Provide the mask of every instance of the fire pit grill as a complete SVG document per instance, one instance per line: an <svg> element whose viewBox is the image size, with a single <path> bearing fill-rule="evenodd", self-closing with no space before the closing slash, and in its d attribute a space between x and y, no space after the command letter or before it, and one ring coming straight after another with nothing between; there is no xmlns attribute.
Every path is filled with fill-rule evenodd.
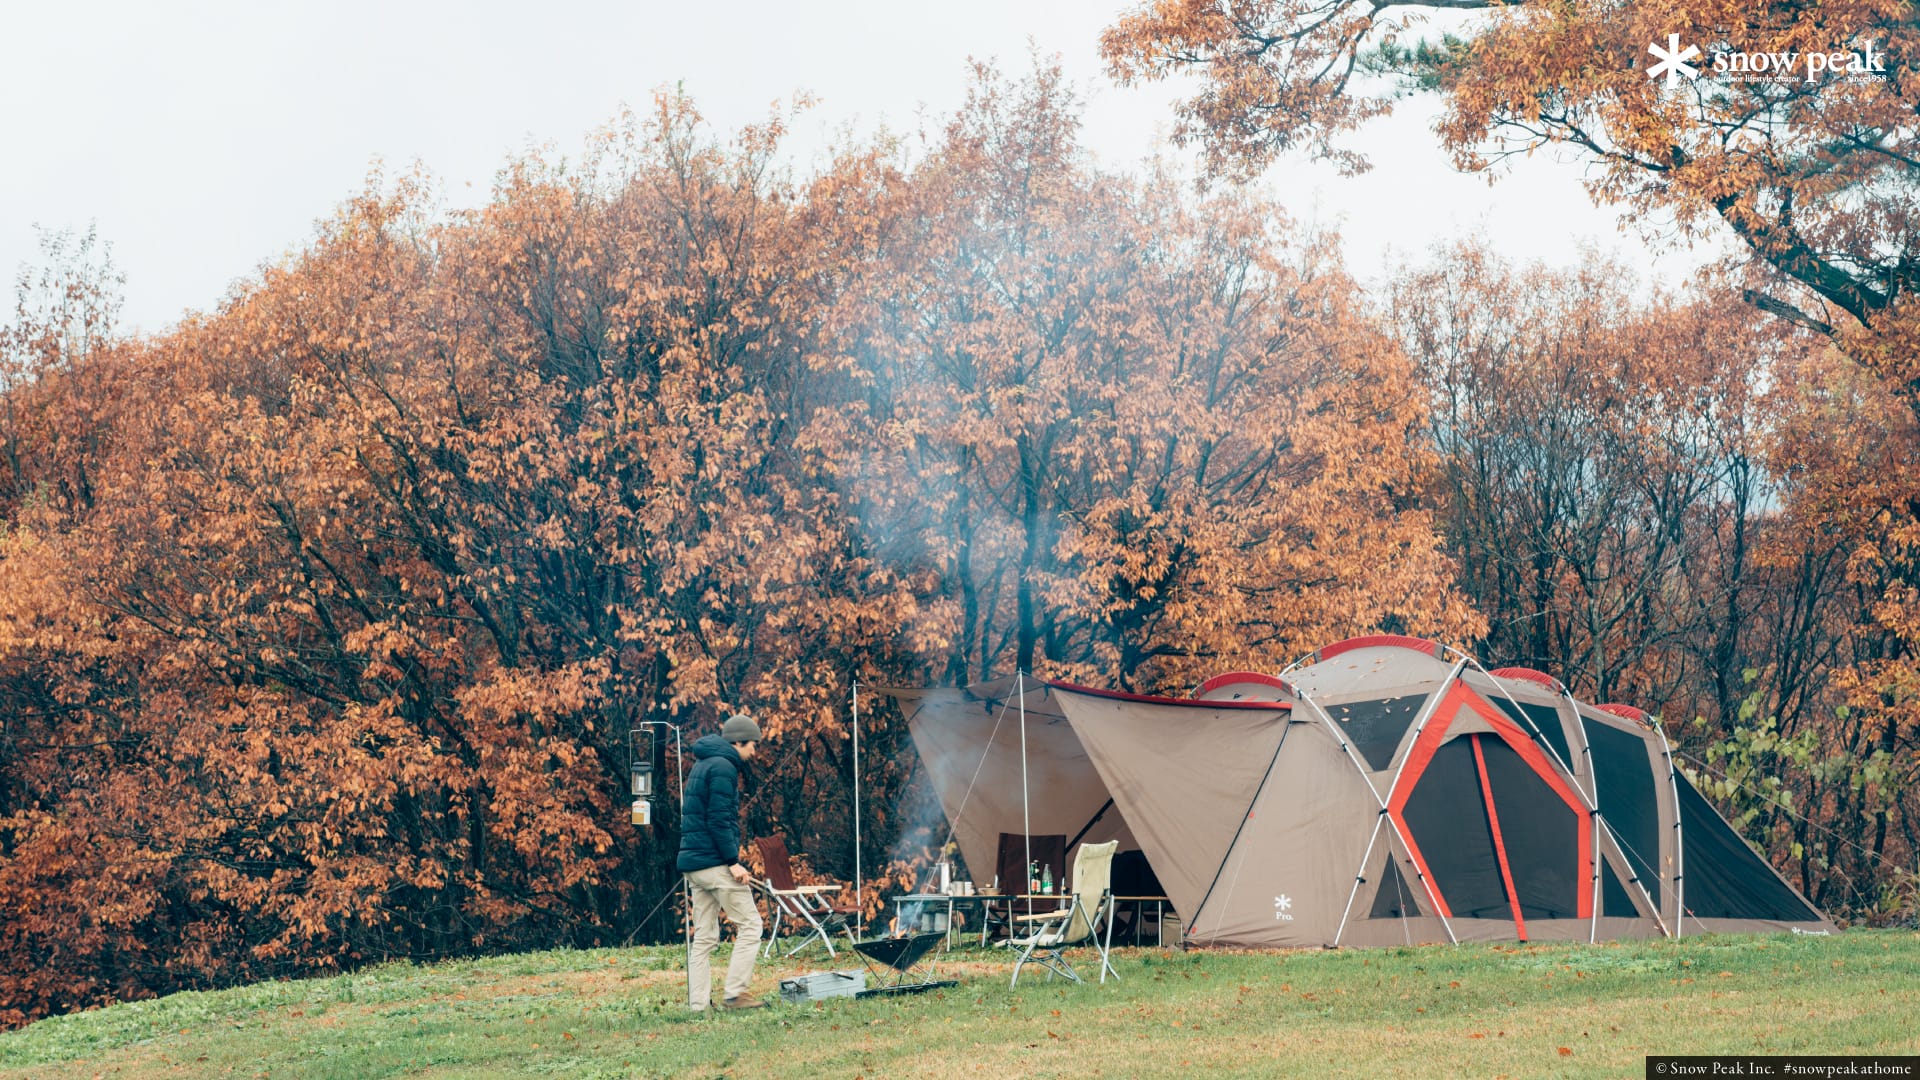
<svg viewBox="0 0 1920 1080"><path fill-rule="evenodd" d="M954 980L938 980L914 974L911 969L947 936L942 931L883 937L854 943L853 947L874 974L876 985L861 992L861 997L891 993L917 993L936 988L957 985ZM891 972L892 982L887 984L888 972Z"/></svg>

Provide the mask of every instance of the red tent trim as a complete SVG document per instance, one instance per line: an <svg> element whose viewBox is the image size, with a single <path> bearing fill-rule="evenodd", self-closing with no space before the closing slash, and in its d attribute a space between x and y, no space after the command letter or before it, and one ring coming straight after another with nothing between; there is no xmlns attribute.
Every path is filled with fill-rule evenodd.
<svg viewBox="0 0 1920 1080"><path fill-rule="evenodd" d="M1481 735L1475 734L1470 737L1486 812L1504 885L1511 907L1519 940L1523 942L1528 940L1521 908L1514 884L1481 746Z"/></svg>
<svg viewBox="0 0 1920 1080"><path fill-rule="evenodd" d="M1490 674L1495 677L1522 680L1536 683L1556 692L1561 688L1558 680L1546 673L1531 668L1530 667L1504 667L1492 670Z"/></svg>
<svg viewBox="0 0 1920 1080"><path fill-rule="evenodd" d="M1446 693L1434 715L1448 718L1442 723L1428 725L1410 750L1399 781L1390 797L1388 809L1418 870L1433 888L1434 896L1443 916L1451 918L1451 913L1415 842L1403 813L1410 796L1437 749L1443 744L1461 705L1471 708L1574 812L1578 820L1578 881L1591 881L1593 873L1591 814L1534 741L1502 713L1458 681ZM1592 917L1591 890L1578 890L1577 918ZM1486 800L1491 817L1492 800Z"/></svg>
<svg viewBox="0 0 1920 1080"><path fill-rule="evenodd" d="M1194 695L1196 699L1221 686L1243 683L1252 683L1278 689L1289 694L1294 692L1293 688L1283 680L1275 676L1257 672L1245 671L1234 671L1211 677L1201 684Z"/></svg>
<svg viewBox="0 0 1920 1080"><path fill-rule="evenodd" d="M1314 654L1317 661L1323 662L1348 651L1370 647L1401 647L1438 658L1442 647L1435 641L1410 636L1385 634L1363 636L1346 639L1324 647Z"/></svg>
<svg viewBox="0 0 1920 1080"><path fill-rule="evenodd" d="M1147 695L1088 687L1057 680L1044 680L1044 684L1058 690L1109 699L1152 704L1176 705L1186 708L1214 709L1218 708L1237 709L1254 709L1272 711L1290 711L1293 707L1291 702L1271 701L1215 701Z"/></svg>

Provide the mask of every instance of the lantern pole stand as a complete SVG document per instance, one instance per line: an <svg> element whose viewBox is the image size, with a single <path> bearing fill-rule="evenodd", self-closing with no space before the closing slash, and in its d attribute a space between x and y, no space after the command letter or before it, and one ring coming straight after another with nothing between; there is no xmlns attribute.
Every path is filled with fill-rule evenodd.
<svg viewBox="0 0 1920 1080"><path fill-rule="evenodd" d="M678 789L676 796L684 807L685 766L680 726L666 721L640 721L640 728L655 727L669 728L673 732L676 762L677 785ZM683 918L684 962L690 969L692 929L690 919ZM686 912L691 913L690 887L683 874L682 889Z"/></svg>
<svg viewBox="0 0 1920 1080"><path fill-rule="evenodd" d="M861 784L860 761L860 732L857 673L851 680L853 773L855 873L856 883L856 937L864 937L864 896L861 851Z"/></svg>

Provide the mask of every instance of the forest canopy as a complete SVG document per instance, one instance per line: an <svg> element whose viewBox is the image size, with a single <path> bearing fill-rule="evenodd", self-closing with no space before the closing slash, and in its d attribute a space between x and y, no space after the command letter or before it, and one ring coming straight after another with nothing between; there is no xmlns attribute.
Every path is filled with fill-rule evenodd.
<svg viewBox="0 0 1920 1080"><path fill-rule="evenodd" d="M1713 790L1818 903L1867 915L1912 904L1914 725L1905 677L1910 629L1885 606L1910 582L1911 521L1885 511L1909 496L1913 419L1898 390L1836 355L1828 337L1758 313L1727 289L1644 290L1598 261L1565 273L1509 265L1469 242L1370 295L1342 268L1334 237L1305 230L1257 191L1100 169L1077 143L1078 103L1055 69L1014 80L981 68L965 105L931 138L853 141L804 175L781 165L782 119L720 136L677 94L602 131L580 159L517 159L478 210L440 211L428 176L377 174L301 247L243 284L218 308L151 337L114 332L116 277L92 244L67 238L21 286L0 356L0 900L0 1024L104 1001L381 960L632 940L674 881L670 833L625 824L629 731L651 719L703 730L736 709L754 713L770 741L748 799L749 830L783 831L823 869L851 875L849 697L855 683L961 683L1015 671L1176 694L1228 668L1274 670L1322 643L1371 630L1419 634L1555 672L1578 690L1646 705L1720 782ZM913 838L914 766L898 720L872 701L862 782L876 848Z"/></svg>

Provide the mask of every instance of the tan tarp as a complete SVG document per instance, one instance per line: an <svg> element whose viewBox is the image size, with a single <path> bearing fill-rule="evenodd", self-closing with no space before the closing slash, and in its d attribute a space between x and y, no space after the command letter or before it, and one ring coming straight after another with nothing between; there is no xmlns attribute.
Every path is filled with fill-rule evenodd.
<svg viewBox="0 0 1920 1080"><path fill-rule="evenodd" d="M1189 921L1189 942L1206 945L1259 946L1318 946L1333 941L1378 815L1369 809L1377 806L1364 777L1321 726L1305 721L1293 724L1238 842L1225 858L1213 890Z"/></svg>
<svg viewBox="0 0 1920 1080"><path fill-rule="evenodd" d="M1057 697L1071 718L1074 730L1130 823L1151 866L1177 911L1195 912L1217 876L1273 758L1290 714L1280 707L1245 708L1205 703L1164 703L1064 692Z"/></svg>
<svg viewBox="0 0 1920 1080"><path fill-rule="evenodd" d="M979 885L989 884L995 872L999 834L1063 835L1070 841L1085 828L1080 844L1120 840L1120 851L1139 848L1119 805L1107 806L1110 795L1058 705L1058 697L1047 684L1030 679L1024 682L1025 795L1023 812L1021 697L1016 679L1002 679L962 689L885 689L904 711L912 737L968 867Z"/></svg>

